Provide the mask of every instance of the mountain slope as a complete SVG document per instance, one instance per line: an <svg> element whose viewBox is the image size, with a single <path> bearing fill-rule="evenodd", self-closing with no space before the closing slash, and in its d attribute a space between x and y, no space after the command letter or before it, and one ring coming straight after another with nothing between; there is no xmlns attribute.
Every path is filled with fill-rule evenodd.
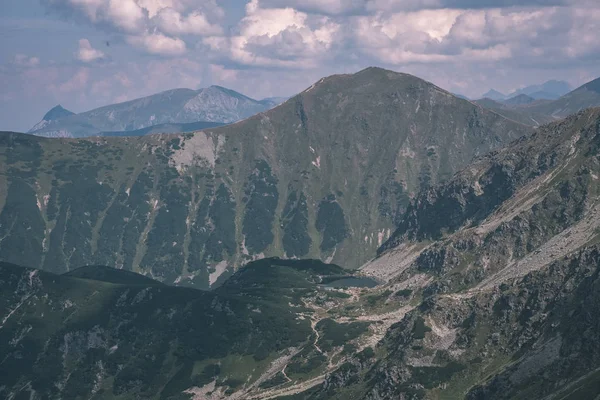
<svg viewBox="0 0 600 400"><path fill-rule="evenodd" d="M201 130L219 127L225 125L225 124L214 122L207 122L199 121L201 122L183 123L177 123L159 124L136 130L124 131L102 132L94 136L142 136L152 134L179 133L191 132Z"/></svg>
<svg viewBox="0 0 600 400"><path fill-rule="evenodd" d="M500 102L488 98L484 98L479 100L475 100L474 103L493 111L509 119L529 126L536 127L555 121L556 120L552 116L537 112L534 112L529 109L527 104L522 105L517 103L517 105L508 103L508 101Z"/></svg>
<svg viewBox="0 0 600 400"><path fill-rule="evenodd" d="M543 99L532 102L522 97L507 100L501 103L490 98L477 100L475 103L499 113L507 118L532 126L536 127L576 113L587 108L600 106L600 78L587 83L555 100L547 100ZM539 96L534 97L532 92L531 98L539 98Z"/></svg>
<svg viewBox="0 0 600 400"><path fill-rule="evenodd" d="M394 227L394 219L420 187L440 182L478 156L528 132L528 128L476 106L413 76L373 68L354 74L328 77L276 108L235 124L192 134L90 139L44 139L29 135L3 134L0 138L0 171L3 196L0 200L0 257L6 261L61 272L85 265L106 265L144 273L166 282L192 283L204 288L215 284L224 272L247 261L266 256L306 257L332 261L355 269L373 256Z"/></svg>
<svg viewBox="0 0 600 400"><path fill-rule="evenodd" d="M447 183L424 191L413 201L400 221L398 229L380 251L380 256L364 267L363 272L387 281L389 293L408 294L417 307L391 327L377 351L384 358L366 363L358 359L328 378L322 386L297 398L343 398L349 391L359 398L371 399L408 397L423 398L516 399L538 398L559 399L593 398L598 394L600 359L598 336L599 316L588 313L600 302L597 289L600 282L600 183L600 109L592 109L542 128L530 137L520 139L506 148L479 159Z"/></svg>
<svg viewBox="0 0 600 400"><path fill-rule="evenodd" d="M552 102L536 105L532 105L530 108L532 112L541 113L557 118L563 118L567 116L578 112L586 108L600 106L600 77L587 83L567 94Z"/></svg>
<svg viewBox="0 0 600 400"><path fill-rule="evenodd" d="M504 104L511 105L520 105L529 104L535 101L535 99L534 98L524 94L519 94L504 101Z"/></svg>
<svg viewBox="0 0 600 400"><path fill-rule="evenodd" d="M491 89L480 97L484 98L488 98L497 101L502 101L508 98L507 97L506 95L494 89Z"/></svg>
<svg viewBox="0 0 600 400"><path fill-rule="evenodd" d="M0 262L0 281L3 289L0 296L0 398L44 398L87 399L141 398L148 399L189 399L198 387L210 386L215 398L226 398L233 393L245 398L274 384L282 367L289 365L287 379L302 380L313 369L322 368L323 360L313 348L321 333L325 347L328 330L310 325L315 310L306 304L316 296L323 302L335 303L338 298L319 289L317 284L322 278L344 272L340 267L313 261L262 260L249 265L215 292L204 292L192 289L169 287L125 271L112 270L110 282L105 279L96 280L88 275L92 269L95 276L102 267L86 268L84 280L74 274L57 275ZM364 324L352 323L339 327L347 342L364 330ZM312 354L310 364L302 361Z"/></svg>
<svg viewBox="0 0 600 400"><path fill-rule="evenodd" d="M316 261L265 259L247 264L211 293L162 285L124 271L91 266L61 276L0 263L0 303L0 394L6 397L60 398L243 399L343 400L420 399L529 399L568 400L596 398L600 385L600 315L596 311L600 304L600 109L591 109L549 125L477 160L443 183L422 189L399 219L397 230L361 272L386 282L377 287L330 288L321 285L348 274L341 267Z"/></svg>
<svg viewBox="0 0 600 400"><path fill-rule="evenodd" d="M273 101L262 102L252 99L234 91L218 86L211 87L194 91L189 89L177 89L126 102L103 107L79 114L63 116L57 119L49 120L38 124L29 132L39 136L54 137L81 137L101 135L102 132L125 131L134 131L160 124L208 122L229 123L237 121L266 110L276 105Z"/></svg>
<svg viewBox="0 0 600 400"><path fill-rule="evenodd" d="M65 118L76 114L66 109L64 109L61 105L57 105L46 113L40 122L35 125L30 131L40 130L49 124L59 119Z"/></svg>
<svg viewBox="0 0 600 400"><path fill-rule="evenodd" d="M570 85L564 81L551 80L542 84L536 85L531 85L513 92L507 97L514 97L523 94L531 97L537 100L542 99L551 100L555 100L571 91Z"/></svg>

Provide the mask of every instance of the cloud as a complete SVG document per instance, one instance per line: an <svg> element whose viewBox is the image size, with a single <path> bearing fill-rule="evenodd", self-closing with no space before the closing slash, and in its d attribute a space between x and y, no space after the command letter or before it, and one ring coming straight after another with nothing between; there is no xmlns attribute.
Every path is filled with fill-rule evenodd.
<svg viewBox="0 0 600 400"><path fill-rule="evenodd" d="M81 42L75 57L82 61L88 60L87 72L81 71L82 63L62 64L41 63L37 57L48 58L44 52L34 52L38 57L7 53L0 68L0 84L7 89L1 95L26 105L41 97L68 104L70 99L77 98L77 107L87 109L176 87L194 88L217 83L256 97L290 95L307 87L321 77L336 73L351 73L372 64L420 76L448 89L473 96L483 93L491 87L504 91L550 79L566 79L575 87L597 76L600 59L600 44L595 33L600 30L600 1L592 0L240 0L219 3L213 0L41 0L51 11L109 34L112 61L97 69L92 61L102 59L100 50ZM94 36L76 34L75 39ZM157 57L139 56L140 51ZM245 8L233 8L245 3Z"/></svg>
<svg viewBox="0 0 600 400"><path fill-rule="evenodd" d="M103 30L122 35L127 42L152 54L159 55L174 55L183 54L186 48L186 44L181 36L190 35L204 36L211 35L222 35L223 31L218 22L225 16L223 11L214 0L199 1L195 0L42 0L43 4L50 10L57 12L65 17L91 24Z"/></svg>
<svg viewBox="0 0 600 400"><path fill-rule="evenodd" d="M335 38L340 30L340 25L327 17L313 16L296 10L292 8L262 8L258 0L251 0L246 6L246 15L241 20L236 28L237 33L230 37L210 37L204 40L204 44L212 51L242 65L258 67L275 67L310 68L318 65L318 60L325 57L335 43Z"/></svg>
<svg viewBox="0 0 600 400"><path fill-rule="evenodd" d="M12 61L13 65L20 67L34 67L39 65L41 60L37 57L30 57L24 54L16 54L13 59Z"/></svg>
<svg viewBox="0 0 600 400"><path fill-rule="evenodd" d="M371 13L384 12L415 11L428 9L432 10L451 9L465 10L470 9L488 9L493 8L498 9L516 7L547 7L567 5L574 1L580 0L366 0L364 10Z"/></svg>
<svg viewBox="0 0 600 400"><path fill-rule="evenodd" d="M519 64L547 62L547 57L552 57L553 63L570 58L568 52L577 41L575 37L569 40L569 33L576 29L571 10L560 7L545 7L541 8L521 8L476 10L472 9L447 9L389 13L367 16L354 17L353 41L362 52L371 56L379 62L394 65L400 65L408 63L460 63L478 61L496 62L502 60L510 60ZM583 25L587 31L594 23L590 21Z"/></svg>
<svg viewBox="0 0 600 400"><path fill-rule="evenodd" d="M280 0L264 0L261 2L263 7L268 8L284 8L289 7L303 12L330 15L346 15L356 13L365 13L367 1L363 0Z"/></svg>
<svg viewBox="0 0 600 400"><path fill-rule="evenodd" d="M208 21L206 16L199 12L195 11L186 16L184 16L172 8L162 8L153 19L159 29L166 33L173 35L181 35L185 34L200 35L219 35L223 33L222 28L216 24L212 24Z"/></svg>
<svg viewBox="0 0 600 400"><path fill-rule="evenodd" d="M262 0L261 5L266 8L282 8L289 7L303 12L342 16L357 15L373 15L384 12L391 12L445 9L476 9L522 7L542 7L567 5L583 1L593 2L595 0Z"/></svg>
<svg viewBox="0 0 600 400"><path fill-rule="evenodd" d="M81 61L87 63L93 62L99 60L103 59L107 56L101 51L93 48L88 39L79 39L79 48L76 54L76 58Z"/></svg>
<svg viewBox="0 0 600 400"><path fill-rule="evenodd" d="M126 40L128 43L146 51L151 54L170 56L178 56L184 54L186 51L186 45L184 41L178 38L172 38L159 33L153 33L151 34L145 34L138 36L128 36Z"/></svg>
<svg viewBox="0 0 600 400"><path fill-rule="evenodd" d="M59 90L63 92L81 92L87 85L90 77L90 73L88 69L80 69L73 77L63 84L59 86Z"/></svg>

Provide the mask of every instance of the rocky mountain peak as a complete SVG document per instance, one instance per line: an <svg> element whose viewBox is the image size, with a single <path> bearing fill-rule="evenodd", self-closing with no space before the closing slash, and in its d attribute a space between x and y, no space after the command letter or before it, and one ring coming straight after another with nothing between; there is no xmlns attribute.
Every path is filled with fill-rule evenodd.
<svg viewBox="0 0 600 400"><path fill-rule="evenodd" d="M61 118L76 114L64 108L59 104L60 105L58 105L54 107L44 115L43 120L48 121L52 121L57 120Z"/></svg>

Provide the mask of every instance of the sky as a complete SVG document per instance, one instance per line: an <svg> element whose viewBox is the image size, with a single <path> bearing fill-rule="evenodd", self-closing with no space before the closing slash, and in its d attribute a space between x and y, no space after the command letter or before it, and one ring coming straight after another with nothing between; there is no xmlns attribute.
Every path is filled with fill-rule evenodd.
<svg viewBox="0 0 600 400"><path fill-rule="evenodd" d="M342 73L352 73L369 66L377 66L416 75L448 90L475 98L493 88L506 92L552 79L566 80L573 88L600 76L600 1L596 0L0 0L0 130L28 131L52 107L59 104L72 111L79 112L176 88L196 89L216 84L230 88L257 99L274 96L289 96L301 91L322 77Z"/></svg>

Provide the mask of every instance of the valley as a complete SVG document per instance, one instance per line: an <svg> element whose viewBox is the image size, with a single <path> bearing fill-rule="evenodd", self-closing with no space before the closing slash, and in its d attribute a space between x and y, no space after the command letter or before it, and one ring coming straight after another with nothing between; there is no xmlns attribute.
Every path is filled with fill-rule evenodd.
<svg viewBox="0 0 600 400"><path fill-rule="evenodd" d="M329 76L277 107L233 124L190 133L74 139L51 139L6 132L0 138L0 332L0 395L11 398L226 400L230 399L333 400L352 399L593 399L600 391L600 320L598 316L600 263L600 108L588 108L535 129L453 95L413 76L370 67L356 74Z"/></svg>

